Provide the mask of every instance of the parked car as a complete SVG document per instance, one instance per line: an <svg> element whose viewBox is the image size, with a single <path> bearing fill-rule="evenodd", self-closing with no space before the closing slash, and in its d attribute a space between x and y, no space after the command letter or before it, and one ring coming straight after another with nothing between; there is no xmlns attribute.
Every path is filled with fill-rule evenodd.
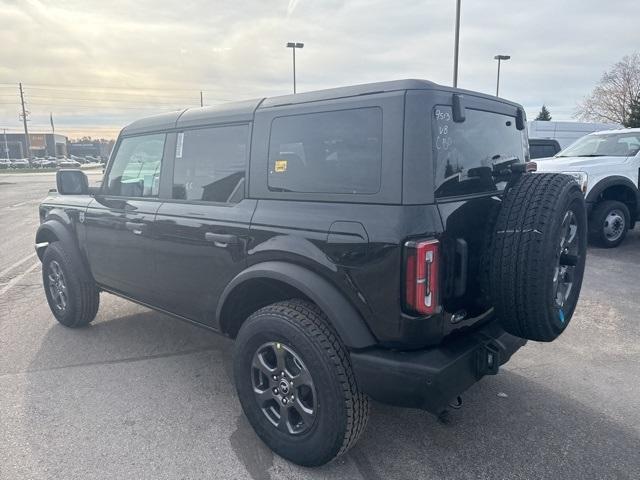
<svg viewBox="0 0 640 480"><path fill-rule="evenodd" d="M552 157L558 153L561 149L560 145L557 140L549 139L533 139L529 138L529 150L531 159L544 158Z"/></svg>
<svg viewBox="0 0 640 480"><path fill-rule="evenodd" d="M57 161L48 159L49 158L36 158L31 162L32 166L36 167L37 168L55 168L57 165Z"/></svg>
<svg viewBox="0 0 640 480"><path fill-rule="evenodd" d="M10 168L11 164L11 161L8 159L4 158L0 158L0 169L6 169Z"/></svg>
<svg viewBox="0 0 640 480"><path fill-rule="evenodd" d="M540 172L563 172L573 175L581 185L586 197L589 220L589 228L590 238L593 243L602 247L610 248L618 246L624 239L629 229L633 229L640 218L640 193L639 189L640 163L640 128L596 132L583 137L550 159L536 160Z"/></svg>
<svg viewBox="0 0 640 480"><path fill-rule="evenodd" d="M75 160L67 159L59 159L57 162L57 166L60 168L77 168L81 166L81 163Z"/></svg>
<svg viewBox="0 0 640 480"><path fill-rule="evenodd" d="M80 170L57 171L57 191L41 203L36 243L47 300L56 319L67 327L80 327L92 322L98 309L100 290L114 293L235 339L233 370L240 403L251 425L263 441L281 456L305 466L320 465L347 451L363 433L369 413L369 399L440 414L482 376L494 374L528 340L552 341L566 329L579 297L586 252L586 211L579 184L569 175L528 173L534 165L525 162L527 140L524 109L518 105L496 97L437 85L428 81L408 80L347 87L176 112L137 121L121 130L101 187L89 188L86 175ZM495 421L506 421L495 406Z"/></svg>
<svg viewBox="0 0 640 480"><path fill-rule="evenodd" d="M89 159L88 161L85 157L74 156L76 155L70 155L69 159L70 158L73 161L75 161L81 164L84 164L89 163Z"/></svg>
<svg viewBox="0 0 640 480"><path fill-rule="evenodd" d="M22 159L14 159L10 160L10 161L11 168L18 169L30 168L30 163L28 159L24 158Z"/></svg>

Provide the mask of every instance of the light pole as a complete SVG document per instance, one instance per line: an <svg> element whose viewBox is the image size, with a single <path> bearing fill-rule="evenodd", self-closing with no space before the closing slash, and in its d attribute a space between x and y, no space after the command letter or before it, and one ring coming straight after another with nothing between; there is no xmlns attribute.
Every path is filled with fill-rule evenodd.
<svg viewBox="0 0 640 480"><path fill-rule="evenodd" d="M458 67L459 45L460 16L461 0L457 0L456 5L456 18L455 27L454 50L454 59L453 82L453 87L457 89L458 79Z"/></svg>
<svg viewBox="0 0 640 480"><path fill-rule="evenodd" d="M296 91L296 53L295 55L296 49L300 49L304 47L304 43L294 42L288 42L286 46L287 48L291 48L293 52L293 92L295 95Z"/></svg>
<svg viewBox="0 0 640 480"><path fill-rule="evenodd" d="M4 146L6 157L6 159L9 160L9 150L6 133L6 129L3 130L4 136L4 142L5 148Z"/></svg>
<svg viewBox="0 0 640 480"><path fill-rule="evenodd" d="M499 95L500 74L501 61L505 61L510 59L511 57L508 55L497 55L493 57L495 58L493 59L498 60L497 80L496 89L496 97L500 96Z"/></svg>

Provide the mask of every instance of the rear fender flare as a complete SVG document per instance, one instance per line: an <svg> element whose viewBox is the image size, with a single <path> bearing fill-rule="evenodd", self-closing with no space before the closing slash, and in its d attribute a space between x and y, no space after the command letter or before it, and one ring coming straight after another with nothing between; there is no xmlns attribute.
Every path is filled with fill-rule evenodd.
<svg viewBox="0 0 640 480"><path fill-rule="evenodd" d="M301 292L315 303L327 316L329 320L347 347L356 349L365 348L377 344L376 340L365 323L362 317L351 303L328 281L316 273L303 267L286 262L268 261L251 266L240 273L229 283L223 292L218 303L216 314L217 327L224 333L228 333L228 329L222 323L225 304L235 289L251 279L271 279L285 283Z"/></svg>

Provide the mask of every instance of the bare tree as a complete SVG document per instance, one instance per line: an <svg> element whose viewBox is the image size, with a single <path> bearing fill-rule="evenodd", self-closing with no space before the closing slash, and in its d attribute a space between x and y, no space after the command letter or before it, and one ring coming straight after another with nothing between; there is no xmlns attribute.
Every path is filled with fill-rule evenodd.
<svg viewBox="0 0 640 480"><path fill-rule="evenodd" d="M631 55L625 56L608 71L604 73L598 84L590 94L576 107L575 118L585 121L593 121L612 122L624 125L628 124L633 101L640 96L640 53L637 52Z"/></svg>

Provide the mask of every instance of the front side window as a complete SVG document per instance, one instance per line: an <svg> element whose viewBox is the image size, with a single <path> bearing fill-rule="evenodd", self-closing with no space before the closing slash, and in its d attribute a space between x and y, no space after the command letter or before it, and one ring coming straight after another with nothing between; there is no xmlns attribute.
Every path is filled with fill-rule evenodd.
<svg viewBox="0 0 640 480"><path fill-rule="evenodd" d="M243 197L243 188L247 158L249 131L246 125L189 130L178 134L174 172L172 195L173 199L229 203L234 203Z"/></svg>
<svg viewBox="0 0 640 480"><path fill-rule="evenodd" d="M559 157L584 157L615 156L624 157L636 155L640 150L640 133L621 133L619 134L608 134L588 135L583 137L575 142L557 155Z"/></svg>
<svg viewBox="0 0 640 480"><path fill-rule="evenodd" d="M275 118L272 122L269 152L268 186L271 191L310 193L373 194L379 192L381 179L382 147L382 109L375 107L307 114Z"/></svg>
<svg viewBox="0 0 640 480"><path fill-rule="evenodd" d="M111 195L130 197L158 197L161 162L163 155L166 134L154 134L123 138L121 141L106 182L106 194Z"/></svg>
<svg viewBox="0 0 640 480"><path fill-rule="evenodd" d="M527 147L526 134L516 128L515 117L491 112L467 108L465 112L465 122L457 123L453 121L452 108L448 106L436 106L433 111L432 126L436 197L464 195L502 190L507 183L494 175L501 165L524 162L527 155Z"/></svg>

